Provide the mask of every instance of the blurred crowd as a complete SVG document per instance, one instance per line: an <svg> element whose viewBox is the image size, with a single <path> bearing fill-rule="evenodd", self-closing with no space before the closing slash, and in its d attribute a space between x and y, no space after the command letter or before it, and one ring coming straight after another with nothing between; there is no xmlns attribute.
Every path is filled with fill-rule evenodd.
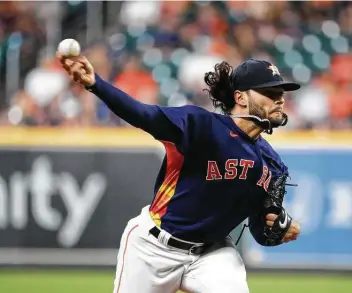
<svg viewBox="0 0 352 293"><path fill-rule="evenodd" d="M49 10L41 2L14 2L0 2L0 92L0 125L95 126L114 125L118 126L127 124L109 112L103 103L81 87L69 81L54 57L53 40L59 41L64 38L74 38L80 41L84 53L93 65L97 73L135 98L145 103L174 106L193 104L213 111L212 103L204 92L203 74L212 69L216 63L226 59L234 67L247 58L265 59L276 65L285 78L302 84L302 89L296 93L287 93L285 107L289 118L288 129L349 129L352 124L352 76L350 72L352 65L352 2L324 1L290 1L266 2L238 1L234 2L154 1L102 2L62 1L56 6L60 9L58 27L49 29L55 9ZM101 17L91 21L87 15L99 13ZM91 35L98 29L102 34Z"/></svg>

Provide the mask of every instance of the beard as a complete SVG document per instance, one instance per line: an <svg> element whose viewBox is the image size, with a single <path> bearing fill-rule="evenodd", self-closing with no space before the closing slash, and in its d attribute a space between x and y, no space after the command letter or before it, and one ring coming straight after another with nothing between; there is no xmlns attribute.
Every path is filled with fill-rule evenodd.
<svg viewBox="0 0 352 293"><path fill-rule="evenodd" d="M249 111L249 115L252 115L257 117L261 119L269 119L268 115L264 108L257 104L252 97L249 97L248 102Z"/></svg>
<svg viewBox="0 0 352 293"><path fill-rule="evenodd" d="M267 112L266 110L255 102L252 97L249 97L248 103L249 109L249 115L252 115L257 117L261 119L268 119L270 122L272 128L274 128L278 127L287 123L287 115L283 113L279 112L281 114L274 117L270 115L275 112L275 110L268 113Z"/></svg>

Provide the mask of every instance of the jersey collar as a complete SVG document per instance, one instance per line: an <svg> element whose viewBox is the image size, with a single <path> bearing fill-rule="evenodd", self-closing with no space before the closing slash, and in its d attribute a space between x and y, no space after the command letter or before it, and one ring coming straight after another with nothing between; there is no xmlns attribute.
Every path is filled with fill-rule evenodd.
<svg viewBox="0 0 352 293"><path fill-rule="evenodd" d="M250 142L250 143L254 144L258 142L261 136L259 135L258 139L254 139L249 136L239 127L237 125L233 119L229 116L228 115L218 114L221 121L228 126L228 127L242 138Z"/></svg>

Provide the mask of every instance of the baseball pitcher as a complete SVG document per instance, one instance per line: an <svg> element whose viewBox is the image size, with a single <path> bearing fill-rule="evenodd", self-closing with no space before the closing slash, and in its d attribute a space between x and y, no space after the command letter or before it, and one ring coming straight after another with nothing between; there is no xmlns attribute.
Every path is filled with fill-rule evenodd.
<svg viewBox="0 0 352 293"><path fill-rule="evenodd" d="M268 142L260 134L264 132L271 134L274 128L286 125L288 117L284 112L284 92L297 90L301 86L283 80L278 69L267 61L249 59L234 69L226 62L215 65L214 71L205 74L206 90L215 107L222 109L222 115L195 106L169 107L143 104L99 77L87 59L82 56L68 58L58 55L62 65L72 79L100 98L114 113L132 125L149 133L164 145L166 154L155 183L154 198L149 206L143 208L140 214L128 222L122 237L118 254L114 293L173 293L180 289L186 292L199 293L249 293L244 264L229 233L247 218L251 234L260 245L274 246L297 239L300 233L300 225L292 219L282 205L289 174L288 169Z"/></svg>

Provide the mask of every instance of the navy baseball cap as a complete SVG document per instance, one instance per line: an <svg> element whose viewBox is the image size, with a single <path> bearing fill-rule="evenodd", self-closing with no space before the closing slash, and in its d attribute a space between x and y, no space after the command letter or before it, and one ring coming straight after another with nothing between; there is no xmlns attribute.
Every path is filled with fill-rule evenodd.
<svg viewBox="0 0 352 293"><path fill-rule="evenodd" d="M237 68L235 68L232 73L231 76L232 83L234 90L238 90L243 91L252 89L256 89L272 87L280 87L284 89L284 91L293 91L297 90L301 87L299 84L291 82L287 82L283 80L277 67L269 62L261 60L250 59L240 64Z"/></svg>

